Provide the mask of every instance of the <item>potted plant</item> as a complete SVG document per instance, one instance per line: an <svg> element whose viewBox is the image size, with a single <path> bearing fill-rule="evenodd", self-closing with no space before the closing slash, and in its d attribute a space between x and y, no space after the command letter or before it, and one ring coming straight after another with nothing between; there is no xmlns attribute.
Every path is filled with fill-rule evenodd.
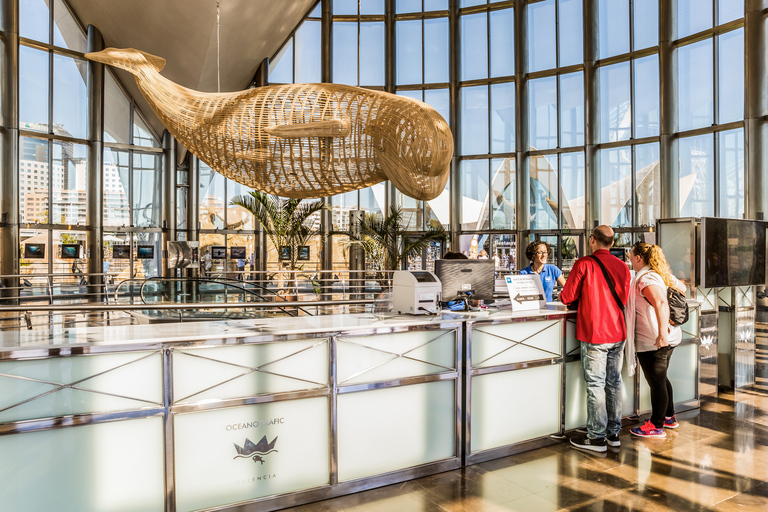
<svg viewBox="0 0 768 512"><path fill-rule="evenodd" d="M310 224L310 217L317 212L329 209L324 200L309 201L293 198L283 198L260 192L252 191L247 194L236 196L231 200L230 204L242 207L254 215L255 220L263 227L265 233L280 257L280 263L285 270L292 271L289 280L291 289L297 291L296 270L301 270L302 266L297 264L300 247L307 245L311 238L321 233ZM292 292L285 297L289 300L296 298ZM282 290L282 274L279 274L279 286Z"/></svg>

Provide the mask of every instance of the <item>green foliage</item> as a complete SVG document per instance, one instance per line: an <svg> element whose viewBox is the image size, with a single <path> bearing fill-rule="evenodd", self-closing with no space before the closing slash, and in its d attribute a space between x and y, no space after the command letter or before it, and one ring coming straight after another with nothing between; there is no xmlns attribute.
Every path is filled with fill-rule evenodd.
<svg viewBox="0 0 768 512"><path fill-rule="evenodd" d="M346 245L358 245L362 247L368 260L372 262L374 269L379 271L399 269L403 261L410 257L420 255L432 242L445 240L447 236L445 231L441 225L432 225L425 233L417 234L408 234L402 227L403 214L399 208L392 206L388 215L384 217L379 214L366 214L353 229L346 231L332 231L330 235L346 235L349 239ZM383 282L381 275L379 280Z"/></svg>
<svg viewBox="0 0 768 512"><path fill-rule="evenodd" d="M263 228L267 236L275 248L279 252L281 247L291 247L291 256L287 263L288 270L298 270L297 260L300 247L307 244L312 237L317 235L321 232L308 225L308 221L312 215L319 211L329 209L325 202L321 200L311 202L292 198L286 199L260 192L253 191L245 195L240 195L233 198L229 204L242 207L254 215L255 219Z"/></svg>

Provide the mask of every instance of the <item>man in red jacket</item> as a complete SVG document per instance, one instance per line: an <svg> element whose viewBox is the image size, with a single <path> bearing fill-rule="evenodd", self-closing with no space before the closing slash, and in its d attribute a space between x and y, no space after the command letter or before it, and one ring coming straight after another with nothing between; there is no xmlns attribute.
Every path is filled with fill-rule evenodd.
<svg viewBox="0 0 768 512"><path fill-rule="evenodd" d="M569 440L574 447L600 452L608 450L606 444L615 447L620 446L619 433L621 425L622 379L623 352L626 335L623 308L627 301L629 289L630 275L627 265L609 253L609 249L613 244L614 232L608 225L595 227L588 242L593 255L578 259L573 266L559 299L566 305L578 300L576 336L581 345L581 360L587 392L587 434ZM614 288L615 296L599 263L602 263Z"/></svg>

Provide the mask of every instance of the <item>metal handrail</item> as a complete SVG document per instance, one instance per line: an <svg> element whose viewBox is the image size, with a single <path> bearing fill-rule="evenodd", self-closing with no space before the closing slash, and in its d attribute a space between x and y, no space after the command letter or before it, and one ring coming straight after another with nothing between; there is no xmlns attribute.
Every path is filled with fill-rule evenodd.
<svg viewBox="0 0 768 512"><path fill-rule="evenodd" d="M271 302L255 302L253 303L207 303L203 305L199 303L193 304L142 304L138 305L126 304L96 304L92 305L86 304L58 305L18 306L0 306L0 313L7 312L68 311L117 311L199 309L203 306L208 309L248 308L261 309L280 308ZM357 299L353 300L331 301L301 301L291 302L291 307L297 308L304 307L315 307L361 305L368 305L377 303L377 299Z"/></svg>

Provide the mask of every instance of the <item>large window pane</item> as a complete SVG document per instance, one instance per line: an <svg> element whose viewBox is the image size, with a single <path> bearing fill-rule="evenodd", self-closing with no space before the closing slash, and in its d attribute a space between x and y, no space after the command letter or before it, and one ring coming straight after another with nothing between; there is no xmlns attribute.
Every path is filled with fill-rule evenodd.
<svg viewBox="0 0 768 512"><path fill-rule="evenodd" d="M515 187L515 158L491 159L491 187L492 213L491 211L492 222L491 229L515 229L515 206L516 202Z"/></svg>
<svg viewBox="0 0 768 512"><path fill-rule="evenodd" d="M529 38L528 51L528 67L530 72L556 68L556 40L554 36L556 29L554 0L546 0L528 5L528 34Z"/></svg>
<svg viewBox="0 0 768 512"><path fill-rule="evenodd" d="M461 186L462 201L461 206L462 230L488 229L488 224L489 160L463 160L460 164Z"/></svg>
<svg viewBox="0 0 768 512"><path fill-rule="evenodd" d="M396 0L395 9L396 14L407 13L422 12L422 0Z"/></svg>
<svg viewBox="0 0 768 512"><path fill-rule="evenodd" d="M721 25L740 18L744 17L744 0L718 0L718 23Z"/></svg>
<svg viewBox="0 0 768 512"><path fill-rule="evenodd" d="M133 195L132 199L134 227L160 227L163 180L162 177L161 160L160 156L134 153L133 158Z"/></svg>
<svg viewBox="0 0 768 512"><path fill-rule="evenodd" d="M448 89L433 89L424 91L424 99L423 101L433 107L444 119L444 120L450 124L450 98Z"/></svg>
<svg viewBox="0 0 768 512"><path fill-rule="evenodd" d="M713 27L713 9L712 0L677 0L677 38L681 38Z"/></svg>
<svg viewBox="0 0 768 512"><path fill-rule="evenodd" d="M530 157L530 229L558 229L558 207L559 193L557 155Z"/></svg>
<svg viewBox="0 0 768 512"><path fill-rule="evenodd" d="M358 0L333 0L332 5L332 13L335 15L358 15Z"/></svg>
<svg viewBox="0 0 768 512"><path fill-rule="evenodd" d="M718 76L718 123L721 124L744 119L744 29L740 28L719 36Z"/></svg>
<svg viewBox="0 0 768 512"><path fill-rule="evenodd" d="M19 121L21 129L48 132L49 98L49 53L23 46L19 47Z"/></svg>
<svg viewBox="0 0 768 512"><path fill-rule="evenodd" d="M384 15L384 8L385 0L360 0L360 15Z"/></svg>
<svg viewBox="0 0 768 512"><path fill-rule="evenodd" d="M254 230L254 217L249 211L240 206L231 205L232 198L239 196L247 196L251 189L243 185L231 180L226 180L226 191L227 195L226 208L226 213L227 229L238 230Z"/></svg>
<svg viewBox="0 0 768 512"><path fill-rule="evenodd" d="M559 66L566 66L581 63L583 62L583 43L582 0L559 0L559 43Z"/></svg>
<svg viewBox="0 0 768 512"><path fill-rule="evenodd" d="M225 178L211 169L208 165L200 162L199 170L200 180L199 184L200 188L199 195L200 199L199 216L201 229L224 229L225 193Z"/></svg>
<svg viewBox="0 0 768 512"><path fill-rule="evenodd" d="M491 153L508 153L515 151L515 119L516 121L515 108L516 101L515 92L515 82L510 83L496 84L491 86Z"/></svg>
<svg viewBox="0 0 768 512"><path fill-rule="evenodd" d="M87 167L87 157L88 149L86 145L57 141L53 141L53 170L51 174L52 182L51 221L58 224L77 225L86 225Z"/></svg>
<svg viewBox="0 0 768 512"><path fill-rule="evenodd" d="M584 144L585 117L584 116L584 93L583 72L569 74L560 76L560 104L561 126L561 138L560 143L561 147L579 146Z"/></svg>
<svg viewBox="0 0 768 512"><path fill-rule="evenodd" d="M45 43L49 42L49 26L50 15L48 6L49 2L45 0L20 0L19 5L19 36L31 39Z"/></svg>
<svg viewBox="0 0 768 512"><path fill-rule="evenodd" d="M105 76L104 120L104 138L105 142L114 142L124 144L129 144L130 140L129 136L131 126L130 115L131 103L122 91L113 77L111 73L107 72Z"/></svg>
<svg viewBox="0 0 768 512"><path fill-rule="evenodd" d="M360 24L360 86L384 86L384 38L385 28L383 22L365 22Z"/></svg>
<svg viewBox="0 0 768 512"><path fill-rule="evenodd" d="M129 198L130 182L129 153L125 151L120 151L104 148L103 177L104 204L103 213L105 226L130 226L130 215Z"/></svg>
<svg viewBox="0 0 768 512"><path fill-rule="evenodd" d="M744 139L743 128L718 133L718 147L719 183L719 217L742 218L745 211L744 201L745 193L744 159Z"/></svg>
<svg viewBox="0 0 768 512"><path fill-rule="evenodd" d="M55 0L54 5L54 38L53 45L81 52L87 52L85 35L75 21L70 12L62 0Z"/></svg>
<svg viewBox="0 0 768 512"><path fill-rule="evenodd" d="M437 18L424 20L424 83L441 83L449 81L449 26L447 18Z"/></svg>
<svg viewBox="0 0 768 512"><path fill-rule="evenodd" d="M628 53L630 49L629 42L629 0L599 0L598 5L598 24L599 58L603 58Z"/></svg>
<svg viewBox="0 0 768 512"><path fill-rule="evenodd" d="M489 153L488 136L488 86L465 87L461 89L461 155L485 154Z"/></svg>
<svg viewBox="0 0 768 512"><path fill-rule="evenodd" d="M19 137L20 148L19 169L19 184L20 220L24 223L49 223L49 145L47 140L27 137Z"/></svg>
<svg viewBox="0 0 768 512"><path fill-rule="evenodd" d="M532 149L538 150L549 149L557 147L557 77L548 77L529 81L529 117L531 144Z"/></svg>
<svg viewBox="0 0 768 512"><path fill-rule="evenodd" d="M448 0L424 0L424 12L448 10Z"/></svg>
<svg viewBox="0 0 768 512"><path fill-rule="evenodd" d="M460 38L461 48L460 52L461 60L461 80L468 80L486 78L488 77L488 46L487 23L487 13L477 13L460 17Z"/></svg>
<svg viewBox="0 0 768 512"><path fill-rule="evenodd" d="M560 158L561 164L561 189L562 193L561 204L561 229L584 229L585 217L585 161L583 152L563 153Z"/></svg>
<svg viewBox="0 0 768 512"><path fill-rule="evenodd" d="M490 77L510 76L514 74L514 9L504 9L490 12L490 50L491 54L490 61L491 68Z"/></svg>
<svg viewBox="0 0 768 512"><path fill-rule="evenodd" d="M295 38L295 72L294 74L296 83L317 83L321 82L321 23L318 21L305 21L296 33Z"/></svg>
<svg viewBox="0 0 768 512"><path fill-rule="evenodd" d="M600 223L616 227L630 227L632 223L632 206L631 147L599 150L601 186L601 208Z"/></svg>
<svg viewBox="0 0 768 512"><path fill-rule="evenodd" d="M659 90L659 70L658 55L654 54L640 59L633 60L635 89L634 106L634 120L635 137L639 138L659 135L660 131Z"/></svg>
<svg viewBox="0 0 768 512"><path fill-rule="evenodd" d="M678 66L679 70L678 79L679 129L683 131L711 125L714 121L713 116L713 43L710 39L678 48Z"/></svg>
<svg viewBox="0 0 768 512"><path fill-rule="evenodd" d="M86 138L87 122L87 95L85 79L87 66L85 61L54 54L53 112L53 130L54 134L84 139Z"/></svg>
<svg viewBox="0 0 768 512"><path fill-rule="evenodd" d="M134 110L133 123L133 145L147 147L160 147L160 143L154 136L145 122L141 117L138 111Z"/></svg>
<svg viewBox="0 0 768 512"><path fill-rule="evenodd" d="M661 186L660 179L659 143L650 143L635 146L635 159L634 163L636 187L634 198L637 205L637 225L643 227L654 226L656 221L660 216L660 207L661 201L660 190Z"/></svg>
<svg viewBox="0 0 768 512"><path fill-rule="evenodd" d="M352 85L358 85L357 70L358 54L357 56L358 44L357 31L358 27L357 23L349 22L335 22L333 25L332 37L333 41L333 83Z"/></svg>
<svg viewBox="0 0 768 512"><path fill-rule="evenodd" d="M290 38L289 40L278 53L269 63L269 74L268 81L272 84L284 84L293 82L293 38Z"/></svg>
<svg viewBox="0 0 768 512"><path fill-rule="evenodd" d="M633 0L633 15L634 27L633 40L634 50L638 50L658 45L659 38L658 33L659 18L658 9L658 0Z"/></svg>
<svg viewBox="0 0 768 512"><path fill-rule="evenodd" d="M604 143L630 139L631 133L630 70L630 62L623 62L610 66L605 66L598 69L599 83L600 129L600 141ZM647 81L647 77L643 77L643 81Z"/></svg>
<svg viewBox="0 0 768 512"><path fill-rule="evenodd" d="M679 181L680 217L693 217L714 216L715 192L714 167L714 137L710 134L679 139L679 156L680 162Z"/></svg>
<svg viewBox="0 0 768 512"><path fill-rule="evenodd" d="M422 20L411 20L409 21L400 21L396 23L396 54L397 76L396 80L398 85L409 84L422 84Z"/></svg>
<svg viewBox="0 0 768 512"><path fill-rule="evenodd" d="M385 198L385 183L380 183L364 189L359 190L359 207L367 213L380 214L383 210Z"/></svg>

